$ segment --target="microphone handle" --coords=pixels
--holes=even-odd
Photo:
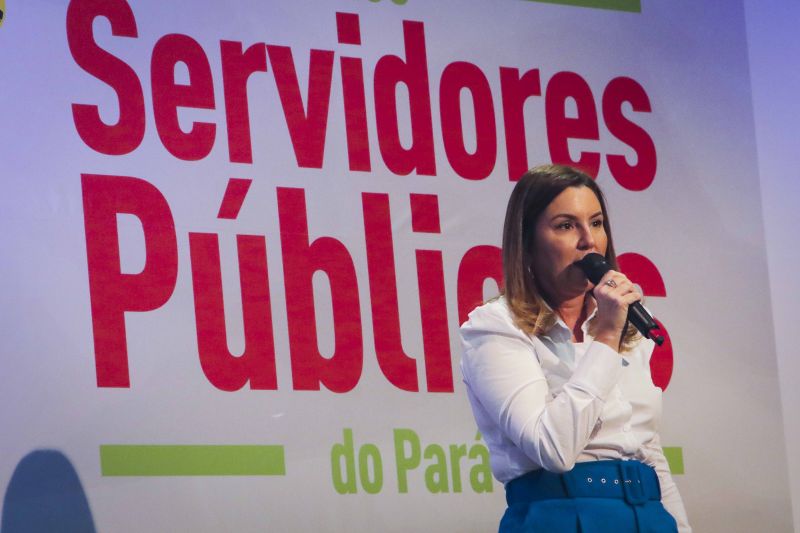
[[[660,347],[664,341],[664,337],[653,331],[660,328],[653,318],[641,304],[640,302],[635,302],[629,306],[627,319],[632,323],[643,336],[652,340]]]

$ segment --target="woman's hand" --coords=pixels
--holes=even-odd
[[[597,315],[595,319],[597,322],[595,339],[606,344],[618,352],[620,347],[622,331],[627,320],[628,306],[642,298],[633,283],[622,273],[610,270],[603,277],[593,290],[594,297],[597,303]]]

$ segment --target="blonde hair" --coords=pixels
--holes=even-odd
[[[619,270],[614,247],[605,200],[601,190],[590,176],[574,168],[562,165],[542,165],[529,170],[518,181],[509,198],[504,224],[502,248],[504,285],[502,291],[517,326],[530,335],[540,335],[547,332],[557,321],[556,314],[544,297],[533,275],[533,257],[535,253],[534,229],[539,216],[559,194],[569,187],[586,187],[593,191],[601,206],[607,238],[606,260],[614,270]],[[630,350],[642,337],[634,327],[628,327],[624,330],[620,351]],[[589,333],[593,334],[593,323],[589,322]]]

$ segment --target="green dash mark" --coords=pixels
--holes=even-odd
[[[641,0],[526,0],[544,3],[558,4],[572,6],[583,7],[640,13],[641,11]]]
[[[284,447],[279,445],[100,445],[101,472],[103,476],[285,476]]]
[[[684,464],[682,447],[663,447],[663,451],[669,465],[671,473],[676,475],[680,475],[684,474]]]

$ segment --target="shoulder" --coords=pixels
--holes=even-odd
[[[461,369],[466,383],[476,383],[494,379],[503,379],[515,375],[539,375],[537,352],[537,345],[542,341],[530,336],[515,325],[509,308],[505,299],[501,297],[478,307],[470,313],[468,319],[460,328],[462,350]]]
[[[626,359],[639,361],[642,365],[649,365],[653,352],[656,346],[655,342],[647,338],[641,338],[631,349],[621,354],[627,358]]]
[[[508,327],[509,326],[514,327],[513,319],[505,297],[501,296],[477,307],[470,312],[467,319],[461,326],[461,330],[470,330],[486,328]]]
[[[501,296],[476,308],[468,315],[468,320],[460,327],[460,333],[463,343],[469,344],[483,337],[496,335],[517,338],[531,343],[531,338],[515,324],[512,315],[505,298]]]
[[[625,355],[631,358],[636,358],[644,364],[649,364],[656,345],[654,341],[645,337],[641,337],[640,339]],[[653,313],[648,307],[643,306],[646,311],[653,317]],[[628,327],[634,327],[631,323]]]

